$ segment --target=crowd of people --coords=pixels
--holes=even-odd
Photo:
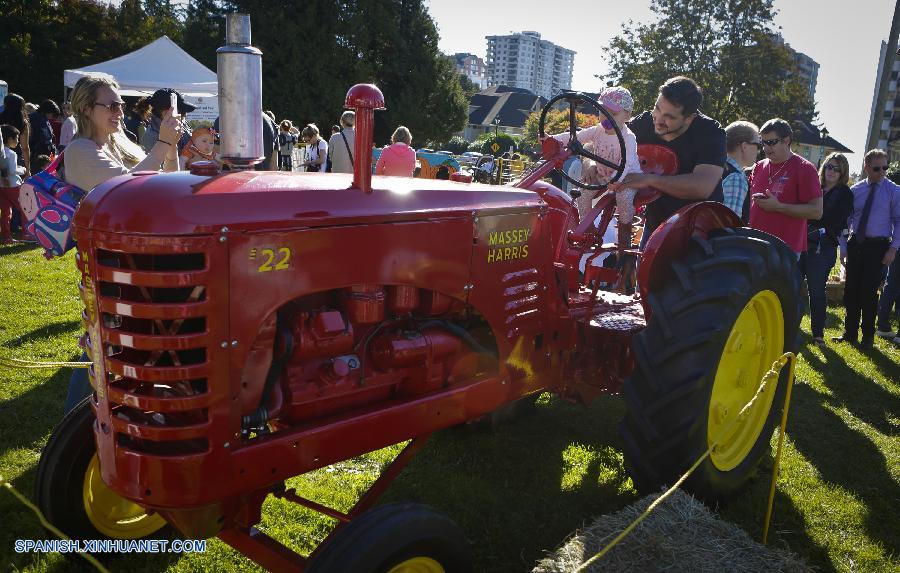
[[[218,152],[218,119],[211,125],[201,125],[191,129],[183,118],[196,109],[173,89],[160,89],[128,106],[120,96],[117,82],[101,77],[87,76],[77,83],[68,101],[60,107],[50,98],[35,106],[13,92],[5,95],[0,118],[2,141],[0,148],[0,244],[33,240],[26,231],[18,205],[18,188],[26,178],[47,168],[55,157],[65,155],[57,169],[67,182],[87,191],[114,176],[137,170],[158,169],[165,171],[188,169],[197,161],[221,161]],[[345,111],[327,141],[313,122],[298,130],[288,118],[276,125],[274,113],[267,111],[262,114],[264,159],[255,167],[260,170],[352,173],[355,138],[355,112]],[[405,126],[399,126],[384,150],[376,168],[379,174],[412,177],[415,169],[415,152],[410,146],[413,137]],[[293,161],[299,147],[300,160]]]
[[[586,149],[626,168],[620,180],[608,186],[627,207],[619,206],[619,252],[630,245],[632,212],[627,208],[638,189],[658,190],[660,197],[646,206],[641,250],[655,229],[682,207],[696,201],[711,200],[723,203],[747,226],[780,238],[796,255],[799,269],[807,284],[813,343],[825,347],[826,284],[839,256],[846,275],[843,303],[847,310],[842,334],[831,339],[871,349],[876,335],[900,344],[900,332],[893,330],[892,319],[900,302],[900,263],[895,255],[900,244],[900,186],[886,178],[888,155],[880,148],[867,151],[864,158],[865,177],[850,188],[849,162],[842,153],[832,153],[823,160],[819,169],[791,149],[794,137],[790,122],[775,117],[760,126],[741,120],[724,127],[699,111],[704,98],[700,87],[692,79],[678,75],[661,84],[653,109],[632,118],[633,100],[625,87],[610,87],[599,95],[616,126],[606,118],[600,125],[579,131],[577,137]],[[613,169],[583,157],[581,171],[584,182],[607,183]],[[619,127],[626,145],[624,162],[614,127]],[[598,197],[586,193],[588,204],[578,206],[581,216]],[[642,157],[647,169],[636,164],[634,155]],[[566,141],[569,134],[559,134],[556,139]],[[884,283],[880,301],[877,289]]]
[[[778,237],[793,250],[808,287],[813,343],[825,346],[826,282],[838,258],[846,271],[844,332],[832,340],[871,347],[876,334],[900,344],[900,334],[892,329],[892,314],[900,301],[900,267],[895,253],[900,245],[900,187],[885,177],[889,158],[883,150],[869,150],[864,157],[865,178],[850,187],[849,163],[843,154],[831,153],[818,168],[791,150],[794,135],[789,122],[775,117],[760,126],[741,120],[724,127],[701,112],[702,90],[693,80],[679,75],[661,85],[653,109],[632,117],[635,101],[624,87],[608,87],[599,98],[611,115],[596,126],[579,131],[577,136],[588,152],[626,166],[622,178],[608,187],[617,193],[619,249],[631,247],[634,193],[644,188],[659,191],[661,197],[647,205],[640,249],[654,230],[681,207],[700,200],[722,201],[746,225]],[[16,94],[7,94],[1,114],[0,187],[0,241],[11,242],[14,235],[26,240],[16,205],[16,189],[25,178],[46,168],[52,158],[65,152],[57,168],[66,182],[88,191],[112,177],[137,170],[187,170],[195,161],[217,161],[217,124],[190,129],[182,118],[195,108],[173,89],[160,89],[127,109],[114,80],[89,76],[81,79],[62,108],[49,98],[35,107]],[[265,158],[256,169],[271,170],[351,173],[354,167],[355,113],[346,110],[326,141],[314,122],[299,128],[286,118],[277,124],[272,112],[262,112]],[[409,129],[399,125],[377,159],[375,174],[412,177],[417,160]],[[600,163],[585,159],[580,177],[587,182],[608,182],[611,170]],[[585,192],[576,202],[581,217],[599,197]],[[642,169],[637,157],[654,156],[654,165]],[[624,135],[626,157],[622,159],[616,129]],[[294,160],[296,148],[301,149],[299,162]],[[879,303],[877,290],[885,284]]]

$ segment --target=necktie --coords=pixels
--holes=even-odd
[[[871,183],[868,197],[867,198],[863,209],[856,234],[859,238],[859,240],[864,240],[866,237],[866,228],[869,216],[872,208],[877,187],[877,184]]]

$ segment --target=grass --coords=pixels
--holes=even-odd
[[[455,428],[437,434],[391,486],[382,501],[412,500],[428,504],[450,515],[471,539],[478,572],[526,571],[573,532],[598,516],[623,509],[640,497],[625,474],[616,429],[624,408],[618,397],[604,397],[585,408],[544,394],[531,415],[504,424],[494,433]],[[848,346],[803,347],[791,409],[786,446],[776,497],[770,543],[793,550],[820,571],[898,571],[900,560],[900,349],[880,340],[869,353]],[[45,262],[34,248],[20,245],[0,248],[0,354],[42,360],[76,360],[81,310],[72,255]],[[61,414],[70,371],[64,370],[4,370],[0,376],[0,474],[30,498],[40,451]],[[321,502],[346,510],[400,448],[395,446],[297,478],[288,485]],[[0,491],[0,571],[59,572],[81,570],[84,566],[57,555],[15,554],[12,546],[17,538],[47,538],[34,516],[5,491]],[[259,568],[224,544],[212,539],[204,555],[127,555],[104,558],[111,571],[245,571]],[[333,521],[271,497],[265,505],[262,530],[305,554],[327,533]],[[720,510],[721,515],[759,540],[772,464],[768,459],[746,493]],[[839,334],[843,310],[830,308],[826,336]],[[808,319],[804,321],[804,345],[810,341]]]

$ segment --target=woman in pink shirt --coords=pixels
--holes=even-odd
[[[392,144],[384,147],[376,165],[375,174],[380,175],[412,177],[415,169],[416,155],[415,150],[410,147],[412,138],[409,130],[404,126],[399,126],[394,132],[391,138]]]

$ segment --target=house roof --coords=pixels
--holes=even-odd
[[[494,125],[494,120],[499,119],[500,126],[519,128],[523,127],[528,116],[537,103],[538,107],[544,105],[545,99],[532,93],[526,89],[507,86],[493,86],[472,96],[469,103],[469,116],[468,123],[472,125],[482,125],[487,126]]]
[[[795,143],[808,145],[813,147],[820,146],[843,153],[852,153],[854,152],[842,144],[829,135],[823,139],[821,133],[821,129],[806,121],[798,120],[792,123],[793,137]]]

